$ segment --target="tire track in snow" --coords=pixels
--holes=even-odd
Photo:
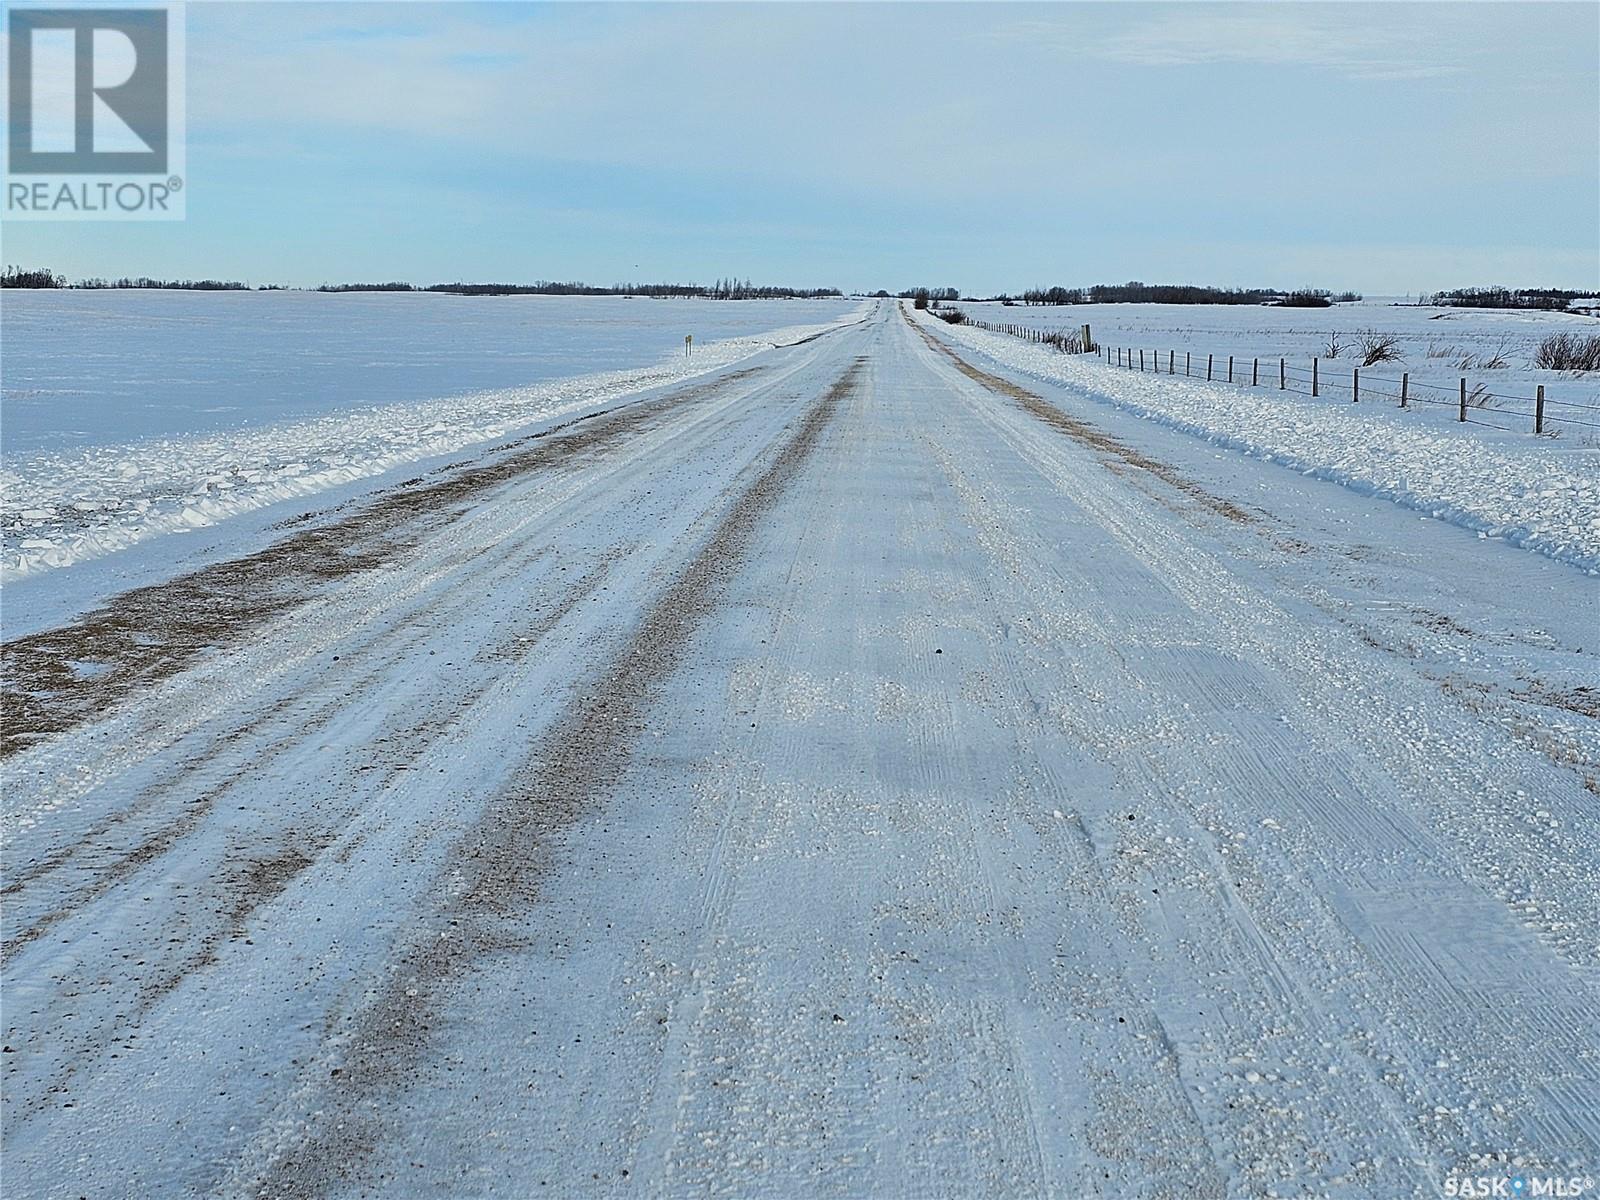
[[[365,834],[353,818],[369,805],[378,806],[395,778],[429,758],[497,683],[495,674],[470,678],[465,689],[446,698],[431,690],[406,696],[384,714],[389,732],[370,745],[371,754],[392,743],[398,750],[381,774],[340,780],[313,814],[257,835],[236,834],[186,852],[183,874],[205,880],[204,890],[169,897],[161,921],[165,937],[146,936],[143,943],[172,942],[171,953],[148,951],[127,967],[123,986],[132,993],[107,1022],[95,1022],[88,1012],[74,1024],[72,1039],[58,1048],[42,1043],[28,1046],[30,1056],[48,1058],[51,1087],[31,1097],[11,1091],[9,1121],[25,1121],[45,1111],[108,1046],[123,1043],[162,1001],[192,975],[213,966],[225,941],[243,941],[248,920],[327,853],[347,860]],[[293,695],[273,705],[272,719],[251,721],[247,736],[232,727],[218,732],[174,774],[162,775],[130,802],[69,846],[39,862],[5,889],[10,894],[48,893],[49,907],[28,906],[20,924],[16,901],[7,905],[4,959],[12,962],[29,944],[158,864],[177,869],[166,859],[201,828],[236,789],[245,793],[325,728],[350,712],[352,694],[367,694],[417,648],[414,641],[373,635],[363,644],[343,649],[358,675],[350,689],[328,689],[308,712],[293,705]],[[606,571],[597,568],[581,573],[551,611],[543,611],[513,639],[523,652],[600,586]],[[142,809],[161,805],[169,814],[158,827],[135,837],[129,849],[127,821]],[[414,614],[384,631],[393,636],[420,619]],[[7,1055],[8,1077],[22,1064]]]
[[[1275,889],[1255,865],[1275,874],[1287,865],[1274,848],[1220,847],[1226,866],[1213,853],[1210,869],[1233,877],[1234,925],[1277,988],[1302,1030],[1330,1024],[1319,1012],[1323,988],[1342,993],[1348,980],[1364,980],[1368,994],[1354,1005],[1366,1028],[1340,1032],[1345,1068],[1355,1067],[1387,1128],[1371,1128],[1363,1144],[1376,1147],[1378,1135],[1416,1137],[1403,1166],[1419,1181],[1450,1165],[1464,1138],[1462,1127],[1483,1130],[1475,1144],[1518,1147],[1525,1153],[1594,1143],[1594,1123],[1555,1099],[1564,1091],[1579,1095],[1597,1086],[1572,1031],[1596,1010],[1581,984],[1553,1004],[1522,991],[1515,1024],[1472,999],[1469,980],[1484,973],[1435,932],[1426,942],[1389,936],[1385,880],[1455,924],[1446,907],[1459,900],[1472,913],[1482,902],[1450,878],[1451,862],[1516,843],[1475,830],[1450,829],[1448,842],[1411,816],[1430,807],[1457,826],[1460,820],[1432,787],[1442,764],[1449,775],[1473,753],[1477,737],[1434,742],[1431,758],[1381,731],[1404,730],[1409,723],[1392,713],[1361,713],[1352,727],[1347,707],[1326,708],[1330,682],[1339,689],[1352,670],[1347,647],[1325,646],[1280,606],[1247,589],[1196,547],[1171,539],[1154,523],[1115,504],[1070,455],[1058,453],[997,408],[994,430],[1127,548],[1214,630],[1200,642],[1229,649],[1278,673],[1293,691],[1260,707],[1283,714],[1287,726],[1252,731],[1264,744],[1219,760],[1229,770],[1217,791],[1229,796],[1281,796],[1304,806],[1305,814],[1326,823],[1333,839],[1294,847],[1293,890]],[[1154,795],[1195,774],[1193,756],[1179,753],[1187,739],[1143,765],[1132,755],[1129,763]],[[1472,1063],[1494,1045],[1493,1061],[1526,1063],[1535,1043],[1542,1073],[1563,1083],[1539,1098],[1525,1078],[1488,1078]],[[1523,946],[1518,959],[1529,977],[1558,988],[1559,967]],[[1564,847],[1515,873],[1541,883],[1552,867],[1582,859],[1576,848]],[[1337,886],[1354,863],[1367,863],[1371,897]],[[1592,949],[1543,933],[1552,951],[1581,960]],[[1488,754],[1475,761],[1495,763],[1496,791],[1509,796],[1510,773]],[[1407,690],[1363,679],[1373,701]],[[1501,1089],[1491,1113],[1468,1101],[1487,1089]],[[1112,744],[1140,745],[1140,733],[1124,728]],[[1356,1178],[1377,1179],[1372,1163],[1362,1159]],[[1476,877],[1491,881],[1500,875],[1492,861]],[[1494,815],[1501,826],[1516,810],[1509,805]],[[1317,709],[1316,724],[1306,724],[1301,707]],[[1411,968],[1420,955],[1432,968],[1420,974]],[[1352,1134],[1366,1115],[1351,1109]],[[1394,667],[1380,662],[1376,676],[1394,675]],[[1373,927],[1351,922],[1365,911]],[[1182,681],[1186,693],[1202,680]],[[1475,1030],[1464,1046],[1461,1029]]]
[[[687,981],[676,995],[652,996],[652,1003],[665,1003],[664,1041],[637,1110],[636,1126],[645,1130],[630,1157],[630,1174],[654,1194],[717,1190],[717,1182],[699,1170],[704,1164],[694,1160],[701,1128],[693,1123],[694,1081],[710,1078],[714,1089],[729,1065],[716,1040],[730,988],[740,985],[747,957],[732,935],[730,910],[738,895],[741,869],[749,855],[759,821],[757,800],[765,781],[752,742],[774,722],[777,700],[763,679],[731,679],[733,692],[719,745],[740,747],[757,776],[754,780],[735,772],[722,753],[702,770],[694,792],[711,809],[696,907],[699,933],[684,965],[671,967],[670,975]],[[783,639],[792,621],[804,554],[830,515],[822,506],[823,492],[813,487],[800,500],[790,500],[785,509],[802,532],[784,550],[787,561],[782,586],[770,601],[773,610],[763,646],[793,645]],[[871,379],[852,393],[852,411],[871,399]],[[834,446],[845,434],[847,418],[835,421]],[[838,469],[836,452],[826,459],[827,469]]]
[[[337,762],[312,796],[297,800],[264,836],[263,861],[312,860],[321,853],[347,860],[371,824],[362,817],[394,804],[388,784],[441,747],[507,674],[510,650],[522,655],[605,582],[606,567],[631,545],[625,538],[571,580],[545,572],[563,591],[521,618],[513,607],[504,633],[483,640],[493,662],[464,680],[451,671],[435,672],[427,688],[375,690],[409,661],[431,663],[427,642],[433,628],[456,625],[498,595],[511,600],[524,589],[519,576],[547,552],[521,553],[528,523],[549,522],[634,463],[688,438],[676,454],[693,456],[708,438],[746,421],[748,389],[739,389],[739,402],[628,442],[628,450],[570,484],[544,485],[513,503],[498,499],[451,526],[470,553],[452,553],[434,569],[400,571],[401,587],[384,570],[340,591],[336,603],[352,612],[325,623],[345,661],[331,679],[309,661],[313,690],[280,681],[265,711],[246,703],[213,704],[177,763],[134,772],[130,798],[68,842],[17,870],[8,862],[5,959],[11,967],[33,941],[65,920],[77,921],[60,949],[45,952],[50,977],[66,989],[80,971],[102,972],[94,957],[102,922],[118,925],[123,910],[139,913],[134,929],[120,930],[119,984],[130,998],[95,1022],[92,1006],[55,1037],[31,1038],[13,1023],[7,1041],[27,1043],[24,1054],[5,1056],[8,1080],[44,1073],[51,1088],[29,1096],[12,1085],[6,1097],[11,1118],[22,1121],[68,1089],[81,1068],[124,1040],[186,979],[214,963],[217,950],[269,896],[240,911],[235,896],[248,893],[255,852],[232,832],[226,801],[237,787],[246,806],[261,779],[274,777],[334,723],[357,727],[332,740],[387,765],[380,774]],[[286,665],[326,655],[321,641],[286,657],[271,650],[283,636],[300,643],[312,632],[289,617],[263,634],[269,669],[233,665],[228,676],[259,691]],[[147,756],[161,748],[153,732],[110,747]],[[750,395],[771,393],[799,369],[784,365]],[[129,762],[94,768],[92,777],[128,778]],[[175,721],[172,705],[154,704],[151,720]],[[382,718],[381,737],[363,731],[368,711]],[[7,764],[19,773],[40,756],[35,750]],[[66,781],[51,779],[40,768],[38,786],[56,791]],[[140,891],[161,896],[160,906],[140,908]],[[294,877],[272,869],[269,874],[284,890]],[[68,735],[67,742],[97,735],[91,727]],[[227,837],[203,838],[218,823]],[[474,561],[468,587],[457,578]],[[80,744],[70,754],[74,762],[87,755]],[[378,593],[360,594],[373,579]]]
[[[1076,972],[1090,1001],[1084,1016],[1100,1021],[1116,1012],[1129,1040],[1120,1047],[1109,1037],[1090,1047],[1084,1073],[1093,1081],[1099,1110],[1088,1130],[1092,1145],[1109,1160],[1127,1169],[1137,1161],[1153,1180],[1185,1179],[1201,1191],[1222,1189],[1221,1180],[1189,1156],[1210,1138],[1199,1133],[1200,1124],[1219,1135],[1212,1152],[1236,1174],[1259,1177],[1266,1163],[1257,1160],[1262,1149],[1278,1156],[1289,1146],[1229,1142],[1252,1128],[1206,1118],[1195,1105],[1193,1089],[1215,1090],[1215,1081],[1203,1073],[1197,1080],[1174,1050],[1181,1037],[1168,1026],[1172,1016],[1143,992],[1143,946],[1150,941],[1143,906],[1136,902],[1149,836],[1132,836],[1135,826],[1097,814],[1092,822],[1077,816],[1084,852],[1073,875],[1084,882],[1094,880],[1091,922],[1064,941],[1063,952],[1079,964]],[[1221,943],[1218,966],[1236,979],[1231,998],[1211,997],[1205,1008],[1228,1007],[1231,1017],[1216,1031],[1252,1055],[1249,1031],[1258,1020],[1267,1028],[1312,1024],[1302,1012],[1298,986],[1283,969],[1249,913],[1224,891],[1212,924],[1195,920],[1195,944]],[[1192,768],[1175,764],[1171,771],[1118,770],[1125,779],[1117,790],[1135,807],[1127,816],[1157,821],[1157,833],[1175,813],[1166,794],[1171,779],[1185,778]],[[1050,549],[1024,541],[1006,548],[1007,534],[998,528],[988,544],[1020,572],[1024,595],[1042,591],[1027,571],[1057,557]],[[1140,1116],[1153,1108],[1194,1114],[1197,1125],[1186,1137],[1145,1128]],[[1134,652],[1142,638],[1114,633],[1117,617],[1109,612],[1096,624],[1074,634],[1074,640],[1123,642]],[[1091,924],[1093,912],[1117,918],[1117,930],[1129,948],[1116,950],[1108,970],[1097,949],[1111,932]],[[978,482],[964,491],[976,519],[1007,490]],[[1109,732],[1102,720],[1077,731],[1084,744],[1104,745]],[[1122,671],[1136,673],[1131,682],[1170,689],[1175,681],[1143,680],[1138,664],[1118,655]],[[1130,578],[1111,589],[1116,594],[1138,592],[1141,585]],[[1086,512],[1082,518],[1091,525],[1106,518],[1103,512]],[[1207,864],[1225,880],[1230,873],[1226,863]],[[1011,524],[1011,539],[1024,533],[1025,519]],[[1202,899],[1192,902],[1196,917],[1212,906]],[[1171,701],[1157,693],[1146,703],[1166,707]],[[1204,996],[1207,989],[1197,981],[1190,996]],[[1209,676],[1183,682],[1215,686]],[[1257,1102],[1238,1096],[1240,1109]],[[1177,892],[1164,877],[1162,891]],[[1148,1052],[1151,1047],[1166,1047],[1166,1054]],[[1137,746],[1140,736],[1122,736]],[[1188,839],[1195,831],[1179,827]]]
[[[1072,909],[1080,927],[1062,935],[1055,962],[1058,972],[1048,977],[1024,977],[1015,962],[997,955],[994,972],[1012,977],[1013,1004],[1021,1012],[1028,1002],[1069,1027],[1074,1017],[1096,1031],[1094,1044],[1084,1046],[1081,1068],[1094,1093],[1095,1107],[1082,1114],[1087,1143],[1106,1163],[1142,1171],[1150,1179],[1187,1179],[1193,1196],[1220,1194],[1224,1185],[1200,1115],[1179,1071],[1180,1058],[1158,1009],[1139,996],[1129,980],[1101,975],[1093,948],[1105,944],[1106,930],[1093,927],[1096,919],[1118,912],[1126,888],[1109,872],[1079,806],[1082,793],[1094,786],[1079,778],[1070,787],[1034,749],[1050,737],[1051,696],[1038,694],[1027,673],[1027,649],[1007,632],[995,642],[984,675],[990,704],[1012,706],[1005,715],[1015,737],[1014,761],[1027,766],[1016,784],[1032,807],[1065,806],[1055,811],[1068,836],[1051,840],[1063,858],[1060,868],[1092,904]],[[1028,572],[1037,562],[1020,542],[1023,514],[1003,511],[1002,492],[988,480],[971,478],[949,450],[924,437],[924,452],[941,470],[979,548],[998,570],[970,575],[978,607],[1000,621],[1014,612],[1008,597],[994,585],[996,579],[1014,578],[1024,595],[1037,594],[1040,580]],[[1145,1114],[1158,1110],[1167,1115],[1162,1129],[1151,1130]],[[1066,963],[1078,963],[1075,987],[1063,986]],[[985,861],[986,886],[995,893],[1000,875]],[[981,827],[979,812],[968,798],[973,829]],[[975,838],[975,853],[984,858],[984,841]],[[1095,980],[1091,1001],[1085,980]]]
[[[329,1082],[310,1081],[294,1105],[311,1117],[291,1116],[279,1134],[256,1148],[266,1159],[257,1167],[248,1153],[231,1185],[266,1198],[318,1196],[355,1179],[362,1160],[384,1136],[377,1098],[403,1088],[409,1065],[419,1059],[446,993],[481,959],[512,950],[522,942],[516,916],[536,898],[548,842],[554,831],[574,819],[621,775],[643,723],[654,686],[676,666],[687,639],[716,604],[717,590],[738,563],[761,518],[814,450],[840,403],[853,387],[860,364],[846,372],[814,405],[763,471],[727,508],[701,548],[648,610],[622,651],[591,691],[575,701],[545,734],[538,749],[507,791],[493,801],[451,855],[438,914],[396,954],[390,979],[331,1045]]]

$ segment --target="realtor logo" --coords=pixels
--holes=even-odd
[[[8,219],[181,219],[183,215],[181,50],[182,18],[180,6],[121,8],[69,6],[8,6],[7,168],[5,215]]]

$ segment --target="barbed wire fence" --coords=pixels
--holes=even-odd
[[[1269,359],[1207,353],[1202,365],[1194,352],[1122,347],[1101,347],[1101,355],[1107,365],[1149,373],[1177,375],[1180,366],[1185,377],[1249,387],[1265,387],[1306,396],[1359,403],[1387,402],[1405,408],[1420,404],[1454,409],[1457,421],[1513,432],[1548,433],[1553,423],[1600,431],[1600,403],[1587,403],[1546,395],[1546,385],[1537,384],[1532,396],[1493,390],[1487,381],[1459,375],[1454,387],[1412,378],[1410,372],[1399,372],[1399,378],[1373,373],[1370,367],[1313,355],[1308,365],[1292,364],[1286,356]]]
[[[1495,390],[1481,377],[1459,376],[1454,386],[1413,379],[1410,372],[1375,375],[1368,366],[1322,355],[1292,363],[1287,356],[1268,358],[1205,353],[1203,364],[1197,352],[1097,345],[1088,337],[1089,327],[1071,331],[1049,331],[1022,324],[986,321],[963,314],[963,324],[1048,346],[1069,354],[1097,353],[1108,366],[1255,388],[1265,388],[1353,403],[1391,403],[1403,408],[1421,405],[1452,408],[1458,422],[1515,432],[1552,433],[1555,426],[1572,426],[1600,432],[1600,404],[1547,396],[1545,384],[1533,385],[1533,396]]]

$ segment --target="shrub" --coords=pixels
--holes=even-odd
[[[1539,369],[1585,371],[1600,370],[1600,335],[1580,335],[1570,332],[1562,332],[1545,338],[1537,348],[1534,358],[1534,366]]]
[[[937,314],[940,319],[951,325],[958,325],[967,323],[968,319],[967,315],[959,309],[950,308],[940,310]]]
[[[1357,333],[1357,348],[1362,360],[1361,365],[1368,366],[1400,359],[1399,339],[1393,334],[1380,334],[1372,329]]]
[[[1329,358],[1338,358],[1347,347],[1340,339],[1340,335],[1336,332],[1330,334],[1327,342],[1323,349],[1323,356]]]

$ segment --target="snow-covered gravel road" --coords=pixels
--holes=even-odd
[[[1600,639],[1595,580],[1577,568],[992,367],[883,303],[869,321],[765,354],[286,526],[274,545],[118,596],[66,625],[8,641],[4,778],[4,1190],[8,1196],[1438,1196],[1455,1175],[1600,1176]]]

